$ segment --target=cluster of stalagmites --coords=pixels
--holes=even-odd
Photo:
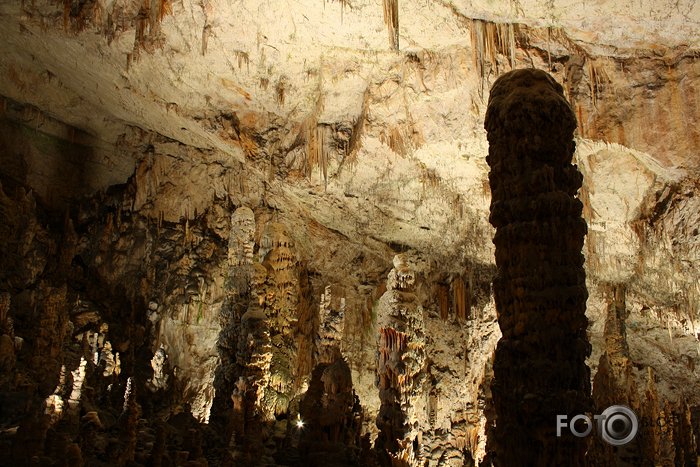
[[[587,454],[591,465],[698,465],[696,434],[697,430],[697,412],[693,418],[695,423],[691,421],[692,410],[682,397],[675,403],[659,397],[654,369],[646,367],[646,387],[640,398],[640,389],[635,381],[633,365],[627,340],[626,321],[629,314],[626,303],[626,286],[622,284],[607,284],[603,286],[608,304],[604,333],[605,351],[601,357],[593,385],[593,395],[597,414],[614,405],[623,405],[630,408],[638,416],[639,430],[636,436],[628,445],[613,447],[600,437],[593,437]]]
[[[233,213],[229,240],[227,296],[220,316],[221,330],[218,345],[221,364],[215,385],[217,394],[211,411],[220,417],[223,413],[226,435],[234,449],[233,460],[245,465],[265,462],[266,449],[262,442],[266,430],[284,429],[276,424],[276,417],[290,419],[298,414],[301,375],[299,371],[297,313],[300,300],[299,286],[300,270],[294,241],[283,224],[270,222],[263,228],[257,259],[254,254],[255,246],[255,219],[253,210],[242,206]]]
[[[423,366],[425,359],[423,330],[423,311],[416,298],[414,291],[416,276],[406,255],[401,254],[394,257],[394,268],[390,271],[387,281],[387,290],[379,300],[377,315],[378,340],[377,383],[381,405],[376,422],[379,432],[375,445],[380,459],[385,463],[394,463],[414,455],[407,452],[419,438],[422,428],[418,426],[413,412],[420,388]]]
[[[503,335],[496,350],[494,366],[493,399],[497,417],[491,442],[492,460],[497,466],[579,466],[585,463],[586,441],[566,432],[558,438],[555,431],[557,415],[566,415],[568,419],[591,410],[590,387],[590,371],[584,362],[591,349],[586,332],[588,323],[585,313],[587,295],[582,249],[587,228],[582,216],[582,204],[575,196],[582,183],[582,175],[571,162],[575,146],[573,138],[576,120],[559,84],[545,72],[533,69],[512,71],[500,77],[492,87],[485,123],[489,144],[489,178],[492,194],[490,223],[497,229],[494,240],[498,273],[493,285],[499,324]]]
[[[154,369],[136,367],[135,354],[140,351],[150,359],[143,328],[133,314],[143,297],[133,302],[125,298],[128,293],[123,285],[101,280],[97,266],[88,268],[85,263],[102,261],[108,257],[118,261],[112,242],[118,240],[120,231],[130,229],[128,217],[111,212],[103,216],[111,207],[94,204],[84,208],[81,225],[76,229],[67,213],[65,221],[49,219],[45,212],[38,209],[32,194],[19,188],[11,200],[0,187],[0,210],[3,220],[0,230],[0,249],[3,260],[0,266],[0,451],[0,465],[13,466],[154,465],[186,465],[190,467],[207,465],[201,450],[190,449],[192,439],[199,437],[201,446],[201,430],[190,414],[163,422],[153,412],[162,408],[162,391],[152,396],[145,383],[149,379],[164,390],[169,376],[160,354],[156,352]],[[166,429],[159,444],[156,424]],[[125,205],[120,198],[114,204]]]

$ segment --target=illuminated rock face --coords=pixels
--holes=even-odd
[[[576,120],[559,84],[546,73],[538,70],[524,69],[507,73],[497,80],[492,89],[485,121],[489,144],[489,178],[492,194],[490,223],[497,229],[494,239],[498,274],[493,284],[499,324],[503,335],[496,350],[494,365],[493,400],[497,416],[493,442],[495,464],[501,466],[583,466],[587,441],[565,432],[561,438],[556,436],[556,415],[574,416],[591,409],[590,371],[584,362],[591,349],[586,332],[588,321],[585,315],[587,292],[585,284],[584,257],[581,252],[587,228],[582,216],[582,204],[575,196],[582,183],[582,176],[571,162],[575,147],[573,136]]]

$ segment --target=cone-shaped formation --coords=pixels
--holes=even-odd
[[[539,70],[525,69],[508,73],[499,78],[492,88],[485,123],[489,144],[490,183],[492,194],[490,222],[497,230],[494,240],[498,275],[493,284],[499,324],[503,335],[497,347],[494,365],[493,397],[497,418],[491,446],[494,463],[499,466],[577,466],[585,464],[586,439],[574,437],[567,429],[556,437],[557,415],[566,415],[569,419],[591,409],[590,371],[584,362],[590,351],[587,334],[585,271],[582,249],[587,228],[582,216],[582,204],[575,196],[582,183],[582,175],[571,162],[575,147],[573,136],[576,120],[559,84],[548,74]]]

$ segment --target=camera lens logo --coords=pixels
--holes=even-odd
[[[627,444],[635,438],[639,427],[637,418],[634,412],[626,406],[619,405],[615,405],[606,409],[602,414],[593,416],[598,423],[598,434],[609,444],[613,446],[622,446]],[[583,414],[579,414],[571,419],[568,425],[570,431],[577,437],[585,437],[591,433],[593,426],[589,417]],[[557,436],[560,437],[562,428],[567,426],[567,415],[557,415]],[[576,428],[575,423],[580,420],[584,421],[586,425],[586,430],[580,431]]]
[[[609,444],[613,446],[619,446],[626,445],[634,439],[638,431],[638,420],[634,412],[626,406],[615,405],[608,408],[599,416],[594,417],[598,422],[598,431],[602,438]]]

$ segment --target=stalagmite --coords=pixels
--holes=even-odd
[[[15,366],[16,360],[16,355],[19,351],[18,346],[18,339],[20,339],[19,344],[21,348],[21,338],[14,336],[12,320],[7,314],[10,307],[11,297],[9,293],[2,293],[0,296],[0,383],[4,382],[12,372]]]
[[[169,385],[168,381],[169,375],[165,373],[165,366],[167,358],[163,344],[162,343],[151,360],[151,366],[154,373],[152,378],[148,382],[149,389],[154,392],[160,389],[167,389]]]
[[[221,329],[217,343],[217,347],[220,363],[214,383],[216,394],[212,407],[212,412],[215,418],[222,417],[220,422],[227,424],[231,421],[225,419],[229,412],[231,403],[231,395],[241,371],[240,365],[245,365],[245,362],[237,362],[236,353],[238,352],[239,340],[246,337],[241,335],[240,322],[241,316],[245,314],[249,306],[250,282],[254,276],[255,220],[254,213],[250,208],[243,206],[236,209],[231,216],[231,228],[228,241],[227,262],[225,272],[224,295],[225,299],[219,315],[219,322]]]
[[[265,392],[270,380],[270,371],[273,355],[268,321],[264,312],[258,307],[252,307],[241,317],[241,338],[238,343],[237,361],[244,366],[243,375],[233,392],[232,399],[234,406],[230,422],[235,430],[235,441],[243,450],[249,463],[259,459],[262,453],[256,443],[260,439],[262,425],[269,415],[263,408]]]
[[[68,401],[69,409],[69,413],[75,414],[79,414],[79,407],[83,383],[85,379],[86,368],[87,362],[84,357],[81,357],[79,366],[76,370],[72,371],[73,385],[71,393]]]
[[[119,352],[113,353],[112,350],[112,346],[110,342],[106,341],[101,351],[98,364],[105,363],[105,367],[102,375],[106,377],[114,374],[118,376],[121,371],[121,365],[120,361]]]
[[[333,299],[332,294],[333,286],[327,285],[321,297],[319,308],[319,329],[316,337],[317,355],[317,362],[312,371],[309,387],[300,402],[298,427],[303,428],[300,438],[299,449],[302,460],[310,465],[327,465],[331,463],[332,453],[344,448],[339,443],[349,446],[359,446],[359,437],[362,427],[363,413],[357,397],[354,392],[350,367],[341,352],[341,343],[345,322],[345,299]]]
[[[265,281],[261,289],[265,291],[263,303],[264,314],[267,316],[272,347],[271,377],[269,386],[265,389],[265,403],[264,411],[271,417],[288,411],[289,403],[296,395],[300,384],[299,363],[297,335],[298,319],[297,309],[300,303],[299,286],[299,277],[300,271],[295,242],[286,226],[281,223],[268,223],[263,230],[260,242],[260,261],[267,272]],[[260,298],[260,289],[255,291]]]
[[[128,377],[124,398],[123,410],[118,420],[119,432],[119,441],[124,444],[119,457],[119,465],[125,465],[128,461],[133,461],[137,440],[138,420],[140,412],[139,408],[136,402],[135,388],[133,388],[133,384],[132,377]]]
[[[321,296],[319,311],[319,328],[316,341],[317,355],[316,359],[318,363],[332,363],[341,357],[341,345],[345,321],[344,306],[344,298],[341,303],[340,310],[335,310],[332,306],[332,288],[329,284]]]
[[[376,424],[380,431],[375,446],[385,463],[402,456],[401,442],[405,440],[411,443],[417,442],[421,430],[417,423],[414,410],[416,400],[420,393],[420,384],[425,360],[423,328],[423,309],[417,302],[415,293],[416,279],[414,270],[410,267],[407,256],[401,253],[393,258],[394,268],[390,271],[387,281],[387,290],[380,298],[377,311],[378,340],[377,345],[378,362],[377,373],[377,382],[381,404]]]
[[[489,440],[492,459],[496,466],[580,466],[585,464],[586,441],[565,430],[560,438],[556,436],[557,415],[575,416],[591,410],[590,371],[584,362],[591,350],[586,331],[588,323],[585,313],[587,295],[582,249],[587,227],[582,217],[582,204],[575,196],[582,183],[582,175],[571,162],[575,146],[573,139],[576,120],[559,84],[545,72],[533,69],[524,69],[507,73],[499,78],[492,88],[485,123],[489,145],[489,178],[492,194],[490,223],[497,229],[494,240],[498,273],[493,285],[499,324],[503,335],[496,350],[494,365],[493,399],[497,418],[493,438]]]
[[[65,391],[66,375],[66,369],[65,365],[62,365],[59,377],[59,383],[53,393],[45,400],[45,414],[51,415],[51,426],[54,426],[62,417],[65,406],[65,402],[63,396]]]
[[[598,369],[594,379],[593,396],[597,413],[601,413],[611,405],[623,405],[632,409],[635,413],[639,413],[640,403],[638,391],[634,379],[633,367],[626,332],[626,319],[629,313],[626,307],[626,286],[622,284],[614,284],[606,287],[608,306],[604,335],[605,339],[605,352],[600,358]],[[610,446],[599,437],[592,438],[588,454],[589,459],[593,465],[604,465],[616,458],[624,458],[628,461],[634,458],[636,463],[642,463],[640,448],[643,437],[638,435],[629,445],[617,447]]]
[[[229,248],[228,253],[229,267],[234,269],[246,265],[250,265],[253,263],[255,224],[254,212],[249,207],[240,207],[235,211],[231,217],[231,233],[229,239]]]

